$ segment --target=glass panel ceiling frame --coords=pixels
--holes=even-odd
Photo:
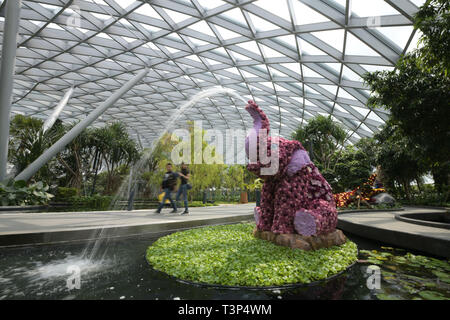
[[[151,70],[141,83],[127,93],[97,121],[96,125],[115,120],[125,121],[134,137],[139,136],[144,145],[149,145],[164,127],[164,123],[179,106],[200,90],[214,86],[221,86],[233,89],[245,98],[255,100],[268,115],[272,128],[280,130],[282,136],[288,137],[297,126],[319,114],[332,115],[350,134],[348,142],[353,143],[363,137],[371,137],[388,117],[388,111],[381,109],[371,110],[366,106],[369,92],[359,77],[370,69],[391,69],[400,56],[407,51],[414,34],[412,18],[418,7],[408,0],[386,0],[385,4],[392,6],[392,13],[375,18],[359,17],[351,10],[351,0],[285,0],[272,2],[285,7],[286,15],[276,15],[267,4],[267,0],[219,1],[201,0],[38,0],[23,0],[13,97],[13,114],[25,114],[45,119],[71,86],[76,86],[73,95],[60,117],[64,122],[82,119],[100,103],[146,65]],[[222,95],[205,100],[179,120],[202,120],[204,128],[235,129],[248,129],[252,124],[241,103]],[[404,33],[406,46],[400,47],[379,30],[385,27],[410,27],[410,32]],[[301,24],[303,11],[299,12],[299,5],[317,13],[320,22]],[[367,55],[346,54],[347,49],[352,51],[364,49]],[[77,27],[67,22],[79,17]],[[355,38],[361,47],[350,47]],[[342,40],[342,45],[334,46],[330,43]],[[0,19],[0,30],[3,31],[4,19]],[[333,39],[339,32],[342,38]]]

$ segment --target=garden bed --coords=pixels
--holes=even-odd
[[[253,223],[206,227],[179,232],[160,238],[147,249],[147,259],[153,268],[181,280],[203,284],[230,286],[261,287],[279,286],[297,284],[308,284],[313,282],[327,279],[344,271],[357,260],[357,245],[348,240],[344,245],[325,248],[314,251],[306,251],[278,246],[270,242],[254,238],[252,232],[255,226]]]

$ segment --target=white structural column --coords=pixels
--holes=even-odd
[[[149,70],[150,69],[146,68],[141,71],[115,92],[104,102],[89,114],[86,118],[81,121],[68,132],[60,139],[48,149],[37,159],[19,174],[15,178],[15,180],[28,180],[44,165],[58,153],[64,149],[66,145],[70,143],[75,138],[87,127],[101,115],[135,85],[145,77]]]
[[[67,104],[75,88],[71,87],[66,93],[62,99],[55,108],[54,110],[47,120],[44,122],[43,127],[43,132],[44,132],[51,128],[58,118],[60,114],[64,108]]]
[[[11,100],[13,85],[13,78],[15,70],[16,51],[17,45],[17,40],[20,17],[21,0],[6,1],[6,10],[3,36],[1,65],[0,78],[0,181],[3,181],[6,177],[8,152],[9,130],[10,122]]]

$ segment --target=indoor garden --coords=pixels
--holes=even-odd
[[[1,63],[0,82],[0,300],[172,300],[181,315],[214,315],[214,309],[192,309],[178,300],[227,301],[260,301],[262,305],[293,300],[450,300],[450,55],[450,3],[446,0],[241,0],[172,0],[168,1],[118,0],[0,0]]]

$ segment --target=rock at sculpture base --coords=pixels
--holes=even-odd
[[[344,244],[347,240],[346,236],[344,235],[342,231],[337,229],[327,234],[316,236],[304,236],[297,234],[278,234],[268,231],[260,231],[255,228],[252,234],[257,238],[272,242],[277,245],[282,246],[308,251],[311,250],[317,250],[323,248],[327,248],[333,246],[338,246]]]

